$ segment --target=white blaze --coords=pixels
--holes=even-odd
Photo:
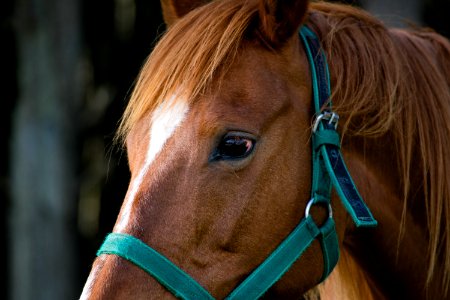
[[[159,108],[154,111],[151,120],[151,124],[149,137],[150,139],[145,161],[143,166],[136,177],[131,184],[131,188],[127,195],[126,202],[121,215],[121,218],[114,230],[116,232],[120,232],[124,230],[128,222],[131,210],[132,204],[138,191],[149,168],[159,152],[162,150],[166,142],[173,134],[175,130],[183,121],[189,109],[187,102],[183,100],[177,100],[175,96],[172,96],[169,100],[165,101]]]
[[[91,271],[86,282],[81,295],[80,298],[80,300],[85,300],[89,299],[94,280],[97,275],[99,268],[98,268],[101,264],[99,261]],[[98,259],[102,260],[104,258],[100,257]]]
[[[173,134],[175,130],[184,120],[189,109],[188,103],[183,100],[179,100],[174,96],[162,104],[159,108],[154,111],[151,120],[151,125],[149,133],[149,144],[144,164],[135,178],[132,182],[131,187],[127,195],[120,220],[116,225],[114,229],[115,232],[119,232],[123,231],[128,223],[131,211],[132,205],[135,199],[137,193],[150,166],[158,154],[163,148],[166,142]],[[98,268],[94,268],[91,272],[84,287],[80,300],[87,300],[90,296],[93,283],[98,272]]]

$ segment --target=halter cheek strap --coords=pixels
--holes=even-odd
[[[316,117],[313,127],[312,143],[313,165],[312,198],[317,200],[316,193],[326,198],[330,199],[331,186],[328,182],[331,180],[332,185],[337,192],[344,206],[352,218],[357,227],[373,227],[377,225],[376,221],[360,195],[350,175],[342,157],[340,150],[340,137],[336,130],[337,124],[339,117],[336,113],[332,111],[331,94],[331,86],[328,65],[326,57],[321,49],[320,43],[315,33],[311,31],[308,27],[303,26],[300,31],[300,36],[304,44],[310,65],[313,89],[313,94],[314,106]]]
[[[369,227],[377,224],[375,220],[359,194],[348,172],[340,152],[340,139],[336,129],[338,117],[331,109],[329,72],[325,56],[321,50],[318,38],[311,30],[304,26],[299,33],[305,46],[311,69],[314,97],[314,104],[316,119],[313,127],[312,146],[313,157],[311,198],[305,210],[305,216],[299,224],[268,258],[251,273],[226,299],[243,299],[250,300],[259,298],[289,270],[293,263],[297,261],[314,240],[318,239],[322,248],[324,267],[322,280],[328,276],[337,263],[339,256],[339,246],[330,204],[331,198],[331,189],[333,185],[344,205],[357,226]],[[209,292],[186,273],[161,254],[133,236],[119,233],[110,233],[98,251],[96,255],[107,254],[117,255],[133,263],[151,275],[176,296],[183,299],[214,299]],[[325,205],[329,211],[329,218],[319,227],[308,213],[312,205]]]

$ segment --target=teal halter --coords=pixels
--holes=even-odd
[[[346,167],[340,152],[340,137],[336,130],[339,117],[332,111],[330,98],[331,92],[328,66],[317,36],[306,25],[300,29],[300,36],[304,44],[310,65],[312,77],[312,85],[315,111],[317,116],[313,127],[312,144],[312,184],[311,199],[308,203],[305,212],[305,216],[300,223],[269,257],[250,274],[239,286],[228,295],[225,299],[258,299],[273,285],[278,281],[311,244],[315,239],[319,240],[322,248],[324,267],[322,281],[326,278],[336,265],[339,257],[339,245],[330,203],[331,199],[331,188],[334,187],[345,207],[358,227],[372,227],[378,224],[360,196]],[[117,255],[135,264],[152,276],[178,298],[191,300],[214,299],[209,292],[205,289],[190,276],[165,257],[135,237],[126,234],[112,233],[107,236],[96,255],[107,254]],[[329,218],[319,227],[310,216],[309,211],[312,205],[320,205],[328,208]]]

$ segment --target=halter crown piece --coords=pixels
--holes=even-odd
[[[331,92],[328,65],[317,35],[307,27],[303,26],[299,33],[305,47],[312,75],[313,98],[316,117],[313,128],[312,137],[312,184],[311,199],[308,203],[305,212],[305,216],[299,224],[281,244],[235,289],[225,299],[258,299],[288,271],[294,262],[298,260],[315,239],[319,240],[322,248],[324,267],[322,281],[326,278],[336,265],[339,257],[339,245],[330,203],[331,199],[331,190],[333,186],[357,227],[373,227],[378,224],[362,199],[346,167],[340,151],[340,137],[336,130],[339,116],[332,111],[330,98]],[[214,299],[211,294],[190,276],[165,257],[138,239],[130,235],[118,233],[109,233],[96,255],[107,254],[117,255],[135,264],[152,276],[177,297],[183,299]],[[328,207],[329,215],[328,219],[319,227],[308,213],[313,205],[324,205]]]

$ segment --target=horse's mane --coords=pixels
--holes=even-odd
[[[348,6],[323,3],[310,4],[309,17],[307,21],[320,36],[330,64],[332,74],[339,74],[332,83],[333,97],[338,104],[338,111],[346,122],[343,127],[347,136],[379,137],[389,133],[395,138],[403,188],[404,205],[403,222],[412,188],[410,182],[416,171],[421,173],[429,234],[429,259],[428,282],[432,280],[438,264],[444,263],[445,273],[443,277],[446,293],[450,280],[450,156],[448,152],[450,145],[450,47],[447,40],[430,31],[387,30],[381,23],[361,10]],[[213,82],[225,73],[250,31],[255,30],[255,22],[258,15],[256,1],[225,0],[212,2],[191,12],[172,26],[157,45],[142,69],[119,129],[118,138],[124,140],[136,122],[174,95],[181,101],[192,101],[207,90]]]
[[[363,11],[347,6],[319,3],[313,5],[310,20],[314,28],[322,38],[323,47],[327,52],[331,72],[337,74],[333,83],[333,98],[339,103],[337,109],[346,121],[343,129],[347,134],[368,137],[379,137],[388,133],[393,135],[397,150],[397,159],[400,163],[400,173],[402,180],[404,201],[400,239],[403,233],[408,203],[407,199],[419,188],[411,186],[412,178],[419,175],[426,209],[429,235],[429,266],[427,280],[428,284],[432,280],[438,264],[444,264],[443,282],[446,294],[450,281],[450,123],[450,45],[446,39],[429,30],[410,30],[388,29],[380,22]]]

